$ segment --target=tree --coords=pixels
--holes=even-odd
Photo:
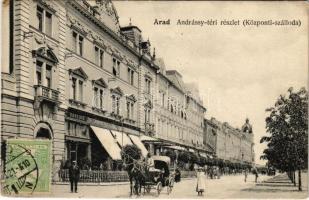
[[[180,152],[178,156],[178,160],[184,162],[184,163],[188,163],[190,161],[191,157],[189,152],[183,151],[185,152]]]
[[[191,153],[190,158],[190,162],[193,164],[197,164],[199,159],[198,160],[198,156],[194,153]]]
[[[126,147],[125,145],[121,151],[122,160],[123,159],[125,159],[128,155],[130,159],[132,159],[139,160],[142,156],[141,150],[136,146],[134,145],[126,145]]]
[[[301,185],[301,169],[307,169],[308,153],[308,94],[304,87],[297,92],[293,92],[293,88],[289,88],[287,96],[280,95],[273,108],[272,107],[265,110],[270,114],[266,119],[266,129],[270,136],[265,136],[261,138],[260,143],[267,142],[267,147],[264,151],[260,159],[267,159],[270,165],[280,170],[287,172],[292,172],[298,170],[299,182],[299,190],[302,190]]]

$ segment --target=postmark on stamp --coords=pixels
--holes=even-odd
[[[12,139],[8,139],[7,142],[6,154],[5,171],[5,180],[2,189],[3,193],[7,195],[32,194],[35,193],[44,193],[50,191],[51,173],[51,140],[30,140]]]

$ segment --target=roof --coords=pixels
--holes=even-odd
[[[125,31],[130,30],[134,28],[138,30],[140,32],[142,32],[138,27],[133,25],[128,25],[130,26],[126,26],[119,28],[122,30],[120,31]]]
[[[166,73],[167,78],[172,81],[173,84],[177,87],[184,92],[186,92],[186,88],[184,83],[182,79],[182,76],[178,71],[174,70],[167,70]]]

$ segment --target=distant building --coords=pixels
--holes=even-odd
[[[211,120],[205,119],[206,132],[204,130],[204,142],[215,147],[215,154],[218,159],[228,160],[232,162],[245,162],[250,163],[254,162],[254,146],[252,126],[249,124],[249,120],[247,119],[244,125],[241,130],[231,126],[226,122],[223,123],[218,121],[214,118],[209,119]],[[215,145],[213,144],[215,140]]]

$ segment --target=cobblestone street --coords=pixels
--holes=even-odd
[[[196,178],[182,180],[181,182],[175,184],[172,193],[168,196],[166,188],[163,189],[159,197],[160,198],[205,198],[209,199],[218,198],[290,198],[305,198],[307,195],[307,183],[306,179],[308,174],[303,174],[304,179],[303,182],[303,192],[297,192],[297,187],[289,187],[289,189],[277,187],[271,187],[259,186],[264,181],[272,177],[266,176],[259,176],[259,184],[255,184],[253,175],[248,175],[248,181],[244,183],[244,176],[240,175],[232,176],[225,176],[220,179],[206,179],[206,192],[203,197],[198,197],[195,191],[196,182]],[[69,193],[69,185],[53,185],[53,194],[50,196],[57,197],[66,197],[81,198],[85,197],[90,198],[129,198],[129,184],[124,184],[120,185],[105,185],[79,186],[79,193]],[[156,190],[151,190],[150,194],[146,194],[141,198],[156,198]],[[131,198],[137,198],[135,195]]]

